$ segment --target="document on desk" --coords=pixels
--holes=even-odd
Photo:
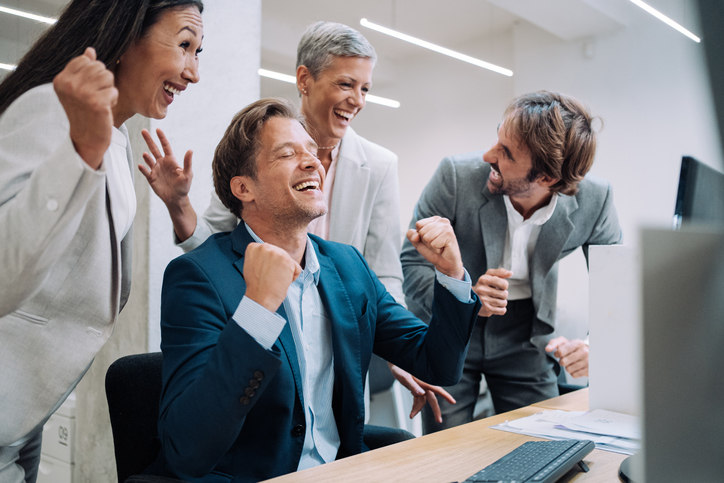
[[[640,447],[640,432],[637,418],[625,414],[602,410],[580,411],[547,410],[534,415],[506,422],[492,427],[494,429],[550,439],[586,439],[594,441],[598,449],[627,454],[634,454]]]

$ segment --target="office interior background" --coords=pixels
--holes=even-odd
[[[257,75],[259,67],[293,76],[297,42],[305,27],[316,20],[338,21],[356,27],[375,47],[379,56],[370,93],[399,101],[399,109],[369,103],[351,125],[359,134],[394,151],[399,157],[401,226],[406,229],[415,201],[444,155],[487,149],[496,141],[496,129],[506,104],[516,95],[539,89],[560,91],[580,98],[601,121],[593,174],[611,181],[626,243],[636,246],[639,226],[670,226],[672,218],[681,157],[688,154],[722,171],[724,164],[705,61],[704,45],[682,35],[626,0],[369,0],[362,2],[331,0],[206,0],[204,14],[205,34],[200,83],[191,87],[173,103],[165,120],[132,119],[129,123],[137,161],[145,148],[137,132],[142,128],[164,128],[177,154],[193,148],[195,176],[191,196],[197,211],[205,210],[212,187],[210,165],[214,148],[235,111],[262,95],[298,99],[294,85]],[[135,228],[133,293],[111,339],[77,389],[76,400],[73,481],[114,481],[115,471],[103,383],[106,367],[120,355],[159,350],[160,285],[166,263],[181,253],[172,243],[172,228],[164,207],[149,190],[146,181],[136,172],[139,206]],[[0,13],[0,64],[15,64],[48,24]],[[397,40],[359,25],[362,18],[514,71],[509,77]],[[649,4],[701,37],[695,0],[649,0]],[[0,0],[0,5],[55,17],[67,2],[63,0]]]

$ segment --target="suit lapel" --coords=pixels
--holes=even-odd
[[[121,287],[120,310],[122,310],[126,303],[130,294],[132,274],[132,256],[133,234],[133,226],[131,226],[125,236],[121,241],[120,247],[121,253]],[[126,153],[132,182],[134,179],[133,154],[132,155],[131,144],[125,123],[119,128],[126,138]]]
[[[578,207],[576,199],[570,196],[560,195],[558,198],[556,208],[550,219],[542,226],[529,266],[533,299],[539,301],[541,305],[538,310],[539,315],[546,316],[552,312],[552,298],[543,293],[545,278],[559,258],[565,244],[574,228],[570,216]]]
[[[339,156],[337,163],[330,210],[329,231],[329,239],[355,245],[356,230],[359,230],[359,222],[349,214],[359,212],[359,202],[364,196],[367,191],[370,180],[370,171],[364,151],[356,135],[349,127],[342,140]]]
[[[319,293],[330,321],[332,334],[335,378],[334,389],[334,399],[335,413],[339,426],[346,421],[354,422],[364,411],[360,404],[363,400],[363,377],[361,365],[361,342],[359,329],[349,294],[343,283],[338,271],[331,258],[322,254],[317,250],[321,270],[319,284]]]
[[[486,185],[485,185],[482,192],[483,203],[479,210],[479,217],[485,254],[487,268],[497,268],[502,266],[503,260],[503,254],[507,233],[507,214],[502,196],[491,194]],[[487,180],[487,174],[484,179]]]
[[[297,394],[303,406],[304,402],[302,383],[302,379],[296,347],[283,303],[276,312],[287,321],[275,345],[286,357],[294,377]],[[243,279],[244,256],[247,245],[255,241],[247,230],[245,223],[240,222],[232,233],[232,248],[239,257],[233,264],[238,271]]]

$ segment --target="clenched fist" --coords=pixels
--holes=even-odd
[[[454,231],[448,219],[438,216],[434,216],[416,221],[415,229],[408,230],[407,237],[418,252],[427,260],[434,265],[437,270],[450,277],[462,280],[464,276],[464,271],[460,251]]]
[[[480,299],[482,305],[478,315],[482,317],[488,317],[492,315],[501,315],[505,314],[507,310],[508,288],[508,283],[507,279],[512,276],[512,272],[502,268],[493,268],[486,271],[476,282],[473,287],[473,291],[477,294]]]
[[[86,163],[94,169],[98,169],[102,162],[104,154],[110,144],[114,122],[112,110],[118,99],[118,91],[115,86],[113,73],[106,68],[104,64],[96,59],[96,52],[92,47],[88,47],[83,54],[71,60],[61,72],[53,80],[54,89],[67,115],[70,126],[70,137],[77,152]]]
[[[276,311],[285,299],[289,287],[301,272],[301,267],[285,250],[268,243],[250,243],[245,250],[243,274],[246,285],[245,296],[256,302],[272,312]]]

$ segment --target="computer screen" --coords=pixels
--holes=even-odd
[[[705,224],[724,225],[724,174],[690,156],[685,156],[682,158],[674,216],[674,226],[677,230],[684,224]]]

